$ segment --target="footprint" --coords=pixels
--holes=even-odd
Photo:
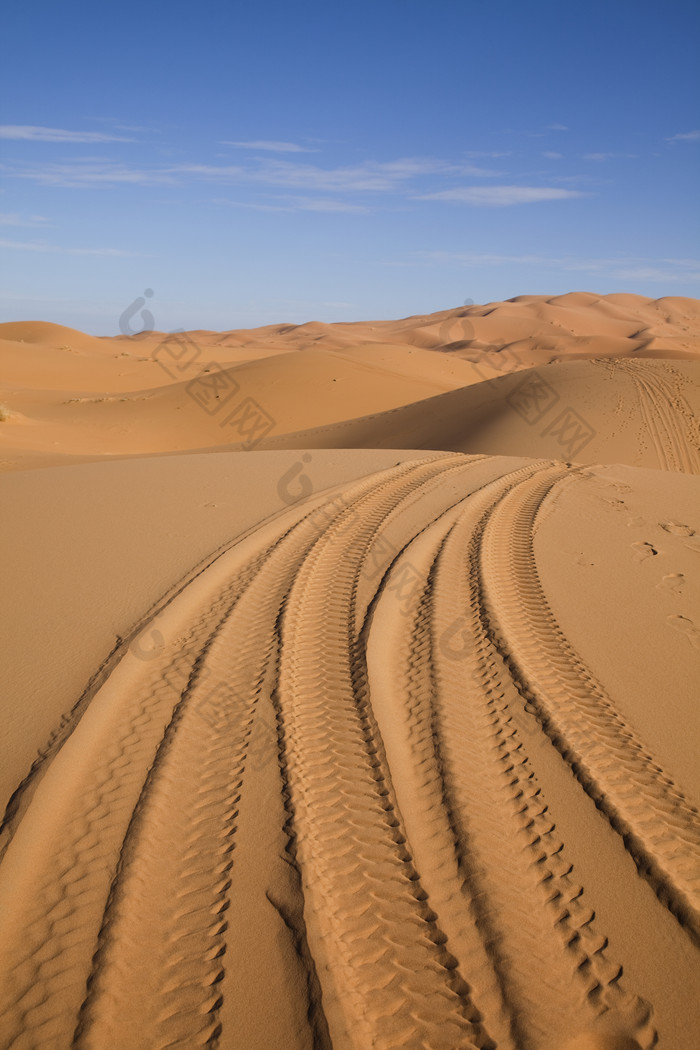
[[[618,499],[611,499],[603,498],[603,502],[604,502],[611,506],[611,508],[618,511],[622,511],[627,509],[624,500]]]
[[[667,623],[674,628],[680,631],[686,635],[691,645],[695,648],[700,649],[700,630],[691,619],[679,614],[667,617]]]
[[[656,556],[659,552],[651,543],[640,541],[631,544],[635,558],[639,562],[641,562],[652,556]]]
[[[630,519],[626,523],[628,527],[642,527],[646,525],[646,521],[642,516],[638,516]]]
[[[664,575],[661,582],[657,584],[657,588],[664,588],[678,594],[682,593],[685,588],[686,582],[684,574],[680,573],[676,573],[672,574]]]
[[[689,540],[684,544],[687,548],[695,552],[700,553],[700,539],[698,540]]]
[[[695,535],[695,530],[687,525],[671,521],[658,523],[667,532],[674,535],[687,536],[689,537]]]

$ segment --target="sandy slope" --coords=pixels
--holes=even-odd
[[[0,423],[3,513],[3,758],[0,791],[8,804],[0,835],[0,1048],[232,1048],[340,1050],[411,1047],[529,1050],[688,1050],[700,1028],[700,791],[696,689],[700,665],[699,308],[696,301],[573,293],[360,325],[274,325],[255,331],[102,339],[38,322],[0,326],[1,392],[10,416]],[[223,432],[216,392],[228,409],[250,398],[272,424]],[[191,365],[210,367],[193,397]]]
[[[599,439],[585,457],[655,467],[664,450],[640,447],[639,433],[659,411],[656,400],[697,398],[700,310],[695,300],[573,294],[554,298],[525,296],[509,301],[387,322],[269,326],[249,332],[148,333],[138,337],[97,338],[59,326],[36,322],[0,324],[0,400],[10,411],[0,428],[0,469],[17,469],[88,458],[216,448],[252,447],[273,440],[271,447],[303,446],[450,448],[455,450],[505,452],[523,439],[523,455],[555,455],[561,412],[574,411],[584,432],[595,430]],[[557,412],[525,412],[521,435],[509,409],[513,401],[531,398],[534,383],[538,405]],[[445,439],[429,425],[432,418],[441,426],[443,412],[452,417]],[[417,420],[424,437],[399,440],[396,429],[415,430]],[[505,398],[507,407],[483,414],[480,407]],[[553,424],[555,437],[541,442],[537,432]],[[628,448],[619,436],[621,422],[627,426]],[[421,402],[442,395],[424,414]],[[490,381],[489,398],[484,401],[483,381]],[[605,367],[583,363],[589,359],[606,361]],[[537,367],[529,380],[518,372]],[[678,469],[693,469],[682,457]]]
[[[358,447],[401,448],[409,444],[423,448],[503,454],[513,451],[532,456],[552,456],[584,462],[624,463],[692,473],[700,473],[700,362],[639,361],[628,359],[561,362],[490,380],[387,412],[278,437],[263,438],[260,448]]]
[[[661,764],[625,717],[635,687],[609,693],[600,659],[587,664],[554,618],[532,567],[534,530],[559,538],[557,515],[572,497],[595,511],[606,472],[580,472],[549,461],[436,455],[380,472],[329,494],[302,500],[214,558],[118,652],[120,657],[61,747],[23,792],[0,873],[3,961],[2,1023],[9,1045],[64,1046],[121,1046],[197,1045],[221,1027],[220,1046],[487,1046],[556,1046],[601,1018],[635,1032],[641,1046],[651,1046],[655,1027],[669,1048],[697,1024],[693,995],[700,902],[687,865],[698,844],[697,783],[678,780],[684,761]],[[687,492],[694,481],[678,475],[667,493],[677,517],[687,517]],[[623,607],[637,564],[633,558],[617,572],[617,604]],[[666,681],[673,694],[684,690],[682,650]],[[637,619],[637,649],[652,643],[644,609]],[[608,584],[601,580],[587,607],[590,614]],[[612,531],[631,537],[620,514]],[[619,980],[620,962],[635,980]],[[698,551],[684,546],[689,568]],[[587,870],[583,897],[577,867]]]

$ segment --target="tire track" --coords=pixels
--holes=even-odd
[[[690,407],[682,396],[666,379],[664,371],[653,367],[652,362],[621,359],[615,363],[630,375],[636,388],[645,425],[655,447],[660,467],[677,472],[700,473],[700,453],[693,443],[692,428],[697,426]]]
[[[586,790],[624,838],[625,845],[660,897],[697,941],[700,937],[700,815],[640,741],[562,633],[550,609],[538,577],[532,541],[536,513],[557,479],[536,478],[504,497],[485,528],[482,556],[487,613],[498,645],[525,698],[535,707],[543,726]]]
[[[364,477],[285,511],[212,559],[143,625],[141,640],[158,624],[164,645],[146,657],[139,639],[108,676],[40,781],[0,865],[0,1048],[146,1050],[236,1046],[237,982],[248,978],[240,947],[251,942],[237,851],[246,840],[238,812],[256,798],[252,731],[266,711],[276,722],[266,737],[267,781],[278,793],[269,851],[245,854],[273,905],[305,979],[291,989],[307,1028],[290,1034],[284,1049],[357,1050],[396,1048],[546,1050],[603,1018],[617,1018],[645,1049],[655,1042],[647,1005],[624,989],[558,837],[516,717],[526,702],[536,707],[542,727],[617,830],[652,884],[689,930],[697,931],[697,874],[687,858],[700,845],[696,814],[634,736],[558,628],[539,584],[531,541],[542,500],[573,473],[561,465],[510,458],[437,454]]]
[[[457,522],[440,523],[412,543],[404,556],[423,567],[426,583],[412,605],[410,632],[388,586],[378,602],[372,627],[389,643],[381,654],[370,638],[370,675],[373,703],[386,743],[398,799],[422,881],[463,977],[468,975],[474,1000],[499,1047],[530,1048],[585,1030],[597,1016],[615,1007],[640,1038],[649,1010],[633,996],[624,996],[616,986],[620,970],[602,954],[607,940],[592,927],[592,913],[581,904],[581,888],[571,881],[562,843],[554,836],[546,805],[509,714],[509,705],[520,700],[483,628],[478,567],[478,543],[488,514],[505,493],[534,472],[531,467],[503,476],[466,501]],[[456,652],[443,642],[459,623],[460,649]]]
[[[272,656],[277,617],[287,591],[305,556],[333,519],[333,512],[306,516],[271,549],[197,660],[200,677],[183,697],[163,741],[125,842],[120,868],[104,920],[88,998],[81,1015],[76,1046],[162,1047],[210,1044],[218,1038],[220,997],[217,986],[223,976],[226,922],[221,918],[230,905],[227,894],[235,839],[237,806],[243,786],[248,740]],[[412,475],[412,468],[390,471],[383,482],[375,476],[348,491],[335,514],[354,517],[368,500],[404,484],[403,475]],[[173,897],[162,898],[164,879],[173,887]]]
[[[57,805],[51,794],[56,785],[47,773],[19,830],[26,830],[30,821],[45,822],[44,809],[57,809],[50,839],[28,844],[20,832],[11,844],[1,870],[0,897],[4,919],[0,933],[0,947],[14,963],[0,989],[0,1019],[8,1048],[24,1033],[31,1031],[33,1047],[69,1045],[58,1041],[57,1032],[72,1031],[83,996],[102,915],[129,821],[138,801],[150,765],[177,702],[198,676],[197,658],[218,621],[235,600],[238,586],[255,571],[256,555],[252,566],[242,567],[222,589],[210,596],[211,604],[194,612],[194,621],[148,665],[127,653],[54,763],[54,774],[65,763],[78,762],[81,774],[76,780],[67,768],[63,785],[66,795]],[[107,725],[90,726],[90,714],[102,714]]]
[[[31,1031],[32,1047],[69,1045],[91,970],[91,960],[127,829],[139,801],[146,777],[174,710],[202,676],[200,656],[275,544],[310,512],[300,507],[269,523],[223,555],[180,592],[157,622],[170,625],[171,639],[152,661],[146,663],[128,651],[98,694],[42,781],[0,869],[0,953],[12,961],[0,986],[0,1024],[7,1048]]]
[[[290,594],[283,619],[279,698],[283,720],[297,858],[302,872],[309,942],[322,982],[326,1015],[334,1048],[357,1047],[478,1047],[478,1033],[470,1019],[474,1011],[460,982],[452,980],[453,959],[441,948],[444,937],[435,924],[409,856],[379,743],[372,729],[359,653],[350,628],[355,593],[365,551],[393,501],[383,497],[367,508],[359,526],[349,535],[342,525],[330,530],[306,560]]]

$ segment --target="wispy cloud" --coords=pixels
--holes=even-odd
[[[396,190],[413,179],[428,176],[495,176],[499,174],[468,164],[454,164],[429,158],[401,158],[390,162],[369,162],[349,167],[323,168],[315,165],[279,160],[269,160],[255,167],[204,165],[178,165],[166,170],[171,174],[194,175],[221,182],[242,181],[302,190],[346,193],[355,192],[388,192]]]
[[[37,126],[15,125],[0,125],[0,139],[62,143],[90,143],[113,142],[133,142],[133,139],[99,132],[85,132]]]
[[[568,257],[550,257],[538,255],[505,255],[493,253],[460,253],[440,251],[414,253],[422,260],[440,263],[455,263],[470,267],[500,266],[507,265],[540,267],[545,270],[562,270],[570,272],[591,273],[624,281],[664,281],[670,283],[687,283],[700,280],[700,260],[667,258],[655,259],[640,257],[597,258],[591,259]]]
[[[73,163],[58,163],[38,165],[26,165],[17,169],[5,164],[0,167],[9,176],[33,181],[43,185],[76,188],[107,186],[122,184],[159,185],[176,185],[177,181],[167,169],[163,171],[139,169],[108,160],[98,161],[90,159]]]
[[[550,123],[536,131],[532,131],[524,129],[514,129],[512,128],[504,129],[504,133],[523,135],[530,138],[538,138],[547,137],[552,132],[569,132],[569,127],[560,123]]]
[[[293,195],[285,195],[279,198],[290,202],[285,204],[276,204],[261,202],[253,202],[232,200],[223,198],[214,198],[213,203],[262,211],[277,212],[287,212],[310,211],[330,213],[344,213],[367,214],[372,210],[365,206],[333,198],[313,198]]]
[[[223,141],[222,144],[241,149],[289,153],[296,153],[319,152],[317,148],[307,147],[291,142],[263,140],[254,140],[252,141]]]
[[[349,202],[330,198],[312,198],[296,197],[294,205],[295,209],[309,211],[366,214],[371,210],[367,207]]]
[[[167,165],[136,167],[114,159],[91,156],[51,163],[7,163],[0,166],[8,176],[32,181],[42,185],[75,188],[109,186],[124,184],[149,186],[180,185],[196,180],[229,184],[248,184],[304,191],[312,196],[323,193],[348,195],[358,193],[389,193],[415,187],[416,180],[432,180],[433,185],[460,178],[495,178],[505,173],[478,166],[467,160],[457,163],[429,157],[405,157],[387,161],[367,161],[349,166],[325,167],[315,164],[272,157],[257,157],[244,164],[179,163]],[[307,204],[308,210],[331,210],[331,205]]]
[[[436,200],[482,206],[507,206],[545,201],[569,199],[584,196],[583,192],[549,187],[529,187],[510,185],[502,186],[487,186],[459,187],[418,196],[414,199],[425,200]]]
[[[672,143],[684,141],[700,141],[700,130],[694,130],[684,133],[679,133],[667,138],[666,141]]]
[[[132,257],[135,253],[118,249],[106,248],[70,248],[38,242],[22,242],[0,239],[0,248],[35,252],[42,253],[95,256],[114,257]]]
[[[46,217],[36,215],[24,216],[17,213],[0,213],[0,226],[25,227],[45,227],[49,221]]]
[[[34,181],[40,185],[74,188],[114,188],[121,185],[146,186],[183,186],[194,181],[217,183],[223,186],[273,187],[288,191],[283,202],[252,201],[247,204],[263,210],[291,209],[296,210],[357,213],[366,211],[365,203],[352,198],[369,194],[398,195],[412,200],[441,201],[495,207],[575,198],[584,195],[579,189],[532,185],[454,185],[457,180],[502,177],[504,173],[479,167],[467,161],[457,163],[429,157],[404,157],[389,161],[367,161],[352,166],[330,167],[276,158],[257,158],[252,163],[231,165],[223,164],[179,163],[154,167],[134,167],[116,160],[86,157],[70,162],[43,164],[6,164],[0,166],[11,177]]]
[[[542,156],[548,159],[556,160],[563,159],[563,154],[553,151],[543,151]]]
[[[636,159],[636,155],[628,153],[618,152],[595,152],[591,153],[583,154],[582,157],[584,160],[596,162],[603,162],[612,159]]]

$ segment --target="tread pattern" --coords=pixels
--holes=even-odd
[[[536,513],[553,486],[550,478],[535,478],[504,498],[486,525],[484,543],[486,607],[494,625],[494,634],[522,693],[536,709],[545,729],[592,797],[624,837],[626,845],[659,894],[694,936],[700,939],[700,815],[619,713],[603,688],[566,639],[550,610],[537,573],[532,540]]]
[[[536,710],[545,745],[567,763],[607,817],[660,897],[691,935],[698,931],[698,816],[581,661],[555,621],[537,574],[532,539],[539,507],[575,473],[563,464],[438,453],[385,470],[286,510],[213,558],[143,630],[163,629],[163,646],[146,660],[127,650],[87,705],[70,737],[59,747],[22,814],[0,865],[0,1049],[122,1050],[236,1046],[226,1006],[230,983],[245,971],[235,954],[248,918],[232,890],[242,835],[240,814],[261,761],[279,800],[281,845],[268,853],[259,875],[268,900],[286,927],[307,980],[294,988],[307,1024],[288,1036],[289,1050],[388,1050],[392,1048],[546,1050],[604,1017],[614,1018],[645,1048],[655,1045],[652,1007],[627,988],[555,827],[555,800],[545,798],[515,713]],[[295,873],[287,903],[279,890],[279,867]],[[261,720],[269,722],[261,751],[255,731]]]

